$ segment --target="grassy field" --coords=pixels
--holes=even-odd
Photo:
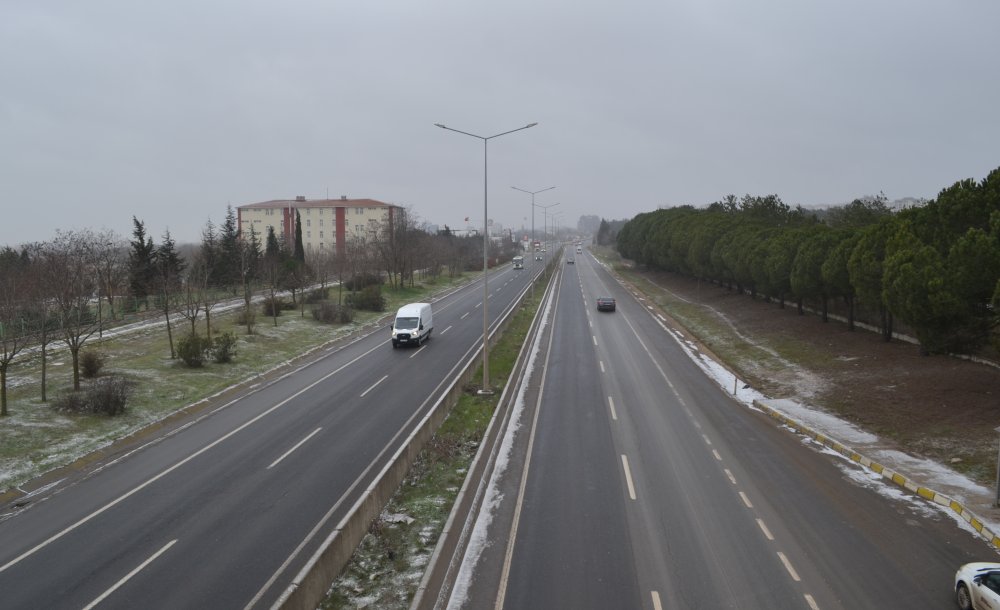
[[[48,402],[42,402],[40,357],[19,360],[9,371],[8,405],[10,416],[0,419],[0,494],[42,474],[65,465],[237,384],[243,383],[295,359],[324,344],[368,327],[403,303],[427,298],[434,293],[466,281],[465,277],[451,279],[446,278],[396,290],[382,290],[387,302],[386,312],[357,312],[351,325],[332,325],[315,322],[307,306],[304,318],[299,311],[284,311],[277,319],[277,325],[258,311],[254,335],[247,335],[245,326],[236,325],[236,312],[213,315],[213,334],[229,330],[238,336],[235,360],[228,364],[217,364],[207,360],[203,368],[194,369],[171,357],[165,324],[152,324],[124,336],[102,340],[92,337],[82,349],[99,353],[106,362],[101,375],[119,374],[134,382],[134,392],[123,415],[113,417],[61,413],[52,408],[56,398],[72,389],[72,363],[67,349],[49,354],[47,373]],[[191,328],[185,323],[174,327],[174,342]],[[204,333],[204,320],[199,322],[199,332]],[[331,289],[332,298],[336,299],[336,289]]]

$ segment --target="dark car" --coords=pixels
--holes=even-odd
[[[575,264],[575,260],[573,257],[569,257],[566,262],[568,263],[566,264]]]
[[[610,297],[597,297],[597,310],[600,311],[612,311],[612,312],[616,310],[616,302],[614,298]]]

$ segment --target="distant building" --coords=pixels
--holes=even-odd
[[[304,196],[298,196],[293,200],[274,200],[239,206],[237,212],[241,235],[248,235],[252,228],[262,241],[266,238],[268,227],[272,227],[277,237],[289,244],[294,244],[295,212],[300,212],[303,243],[306,253],[333,250],[339,255],[343,254],[348,240],[366,237],[372,237],[383,227],[392,222],[397,215],[399,207],[372,199],[348,199],[345,195],[338,199],[307,200]]]

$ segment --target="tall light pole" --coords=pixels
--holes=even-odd
[[[547,214],[546,209],[560,205],[561,205],[561,201],[556,203],[553,203],[546,206],[540,205],[540,204],[536,206],[543,209],[543,217],[544,221],[543,228],[543,241],[547,233]]]
[[[489,241],[488,230],[488,183],[487,179],[488,173],[488,140],[536,126],[536,122],[511,130],[490,136],[482,136],[459,130],[438,123],[434,126],[482,140],[484,145],[484,188],[483,257],[483,291],[484,295],[483,306],[483,383],[479,394],[492,394],[489,386],[488,353],[488,245]]]
[[[532,205],[532,215],[531,238],[531,253],[533,259],[534,251],[533,252],[535,238],[534,221],[535,195],[542,192],[556,188],[555,186],[549,187],[536,191],[530,191],[513,186],[511,188],[531,195],[532,199],[531,203]]]

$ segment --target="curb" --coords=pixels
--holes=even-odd
[[[1000,550],[1000,534],[994,532],[986,527],[982,518],[951,497],[923,486],[901,474],[859,453],[848,446],[825,434],[818,432],[760,401],[755,399],[753,405],[771,417],[790,427],[797,432],[805,435],[851,460],[877,473],[884,479],[919,496],[949,509],[966,521],[978,534],[996,549]]]

